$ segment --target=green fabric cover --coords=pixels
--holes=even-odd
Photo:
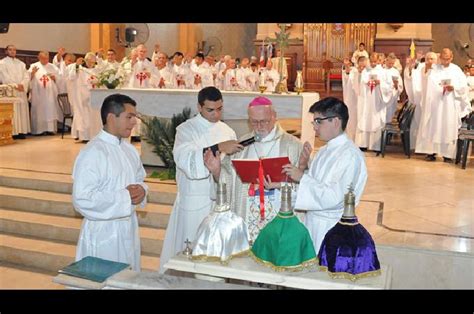
[[[274,266],[281,267],[298,267],[303,266],[316,259],[316,254],[312,240],[307,229],[292,212],[285,213],[279,212],[275,218],[264,227],[260,232],[251,250],[254,256],[263,263],[269,263]]]

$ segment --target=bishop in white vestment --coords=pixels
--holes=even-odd
[[[264,189],[264,218],[261,220],[259,189],[257,184],[252,190],[251,184],[242,182],[231,162],[234,159],[254,159],[276,157],[289,157],[291,164],[297,166],[299,162],[299,158],[303,145],[298,139],[284,130],[277,121],[277,117],[270,100],[265,97],[256,97],[249,105],[248,111],[250,123],[253,129],[252,133],[242,136],[241,141],[253,137],[257,136],[261,139],[246,147],[240,152],[224,158],[221,164],[222,169],[220,175],[220,180],[226,184],[228,190],[227,193],[232,210],[237,214],[243,218],[247,225],[250,241],[255,241],[260,231],[273,219],[280,209],[280,183],[275,183],[270,188],[269,186]]]
[[[103,108],[106,118],[104,129],[81,150],[74,165],[73,174],[73,192],[72,196],[74,208],[84,217],[79,238],[76,254],[76,261],[89,256],[130,264],[133,271],[140,271],[140,239],[138,222],[135,208],[138,205],[142,207],[146,206],[146,195],[148,188],[144,181],[146,174],[137,150],[126,140],[130,135],[131,130],[136,122],[136,103],[126,95],[113,94],[104,99]],[[123,110],[118,117],[114,113]]]

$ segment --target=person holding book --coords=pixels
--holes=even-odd
[[[72,197],[75,210],[84,217],[79,237],[76,254],[76,262],[87,256],[96,257],[112,261],[130,264],[133,270],[140,271],[140,240],[138,222],[135,209],[137,205],[144,207],[146,203],[146,196],[148,188],[144,181],[146,173],[136,148],[126,141],[136,123],[136,102],[128,96],[119,94],[114,94],[105,98],[101,108],[101,116],[104,127],[97,136],[88,143],[80,152],[75,162],[73,172],[73,188]]]
[[[367,179],[367,171],[363,153],[348,137],[345,131],[349,117],[347,106],[339,99],[332,97],[328,97],[313,104],[309,110],[314,116],[313,126],[316,134],[320,140],[327,142],[325,146],[321,147],[311,163],[308,171],[289,164],[284,166],[284,173],[299,184],[296,197],[295,209],[306,211],[304,222],[310,233],[316,252],[319,252],[320,247],[326,233],[339,221],[342,216],[344,208],[343,200],[349,186],[353,185],[357,205],[363,192]],[[300,159],[308,157],[304,152]]]
[[[160,259],[160,274],[165,272],[164,266],[169,259],[185,249],[185,242],[189,241],[194,244],[198,228],[202,221],[211,212],[214,203],[211,197],[211,188],[213,184],[213,180],[209,170],[205,167],[204,161],[206,157],[214,153],[218,156],[235,153],[242,149],[242,145],[237,142],[236,134],[228,125],[221,121],[223,106],[223,100],[221,92],[213,86],[203,88],[199,91],[197,107],[199,114],[179,125],[176,130],[176,137],[173,149],[173,154],[176,165],[176,179],[178,191],[168,224]]]
[[[260,190],[259,184],[244,182],[232,164],[232,160],[247,159],[264,159],[272,157],[288,157],[292,165],[298,166],[302,145],[298,139],[284,130],[277,121],[277,115],[270,100],[265,97],[257,97],[250,102],[248,109],[249,122],[252,128],[252,132],[243,136],[241,140],[256,137],[262,139],[247,146],[241,151],[231,156],[226,156],[221,162],[216,158],[207,158],[206,165],[218,180],[226,183],[227,191],[232,209],[246,221],[248,228],[250,241],[254,241],[262,228],[274,218],[280,207],[280,190],[281,182],[272,182],[271,178],[265,177]],[[299,164],[303,169],[307,167],[307,161]],[[261,200],[260,196],[262,189],[264,196]]]

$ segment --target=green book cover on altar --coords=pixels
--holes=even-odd
[[[93,281],[98,282],[102,282],[111,276],[119,272],[124,269],[131,267],[129,264],[121,263],[90,256],[88,256],[78,261],[73,263],[65,267],[58,272],[60,273]]]

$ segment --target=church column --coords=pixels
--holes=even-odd
[[[197,48],[196,37],[196,27],[194,23],[179,23],[179,30],[178,34],[179,38],[179,45],[178,50],[182,52],[184,54],[188,53],[188,52],[193,54],[193,58]]]
[[[120,61],[125,55],[125,47],[121,46],[118,42],[116,38],[116,33],[117,29],[124,30],[124,24],[104,23],[91,23],[90,26],[91,34],[90,51],[97,52],[99,48],[103,48],[105,54],[108,49],[115,49],[117,56],[117,61]]]

